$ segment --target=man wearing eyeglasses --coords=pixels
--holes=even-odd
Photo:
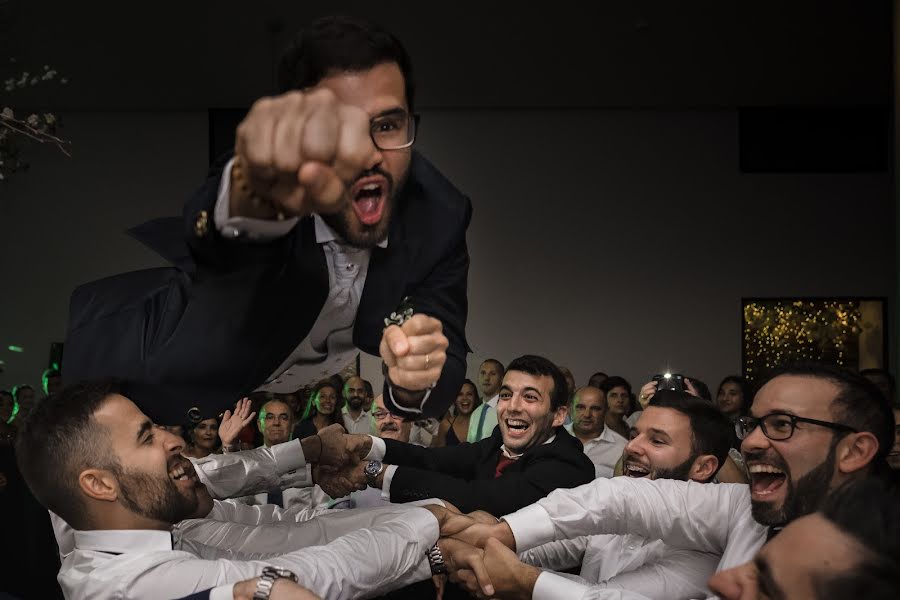
[[[751,415],[738,422],[737,433],[743,439],[741,449],[750,472],[751,484],[703,485],[691,482],[623,478],[599,479],[575,489],[558,489],[540,501],[507,516],[497,524],[471,523],[460,532],[463,524],[458,520],[443,535],[450,535],[482,549],[492,537],[520,553],[547,542],[595,534],[633,534],[661,540],[671,547],[721,553],[718,571],[751,561],[759,548],[788,523],[817,509],[831,490],[851,480],[882,474],[893,439],[894,417],[881,393],[871,382],[845,370],[819,365],[803,365],[779,370],[761,386],[753,401]],[[537,599],[565,597],[565,590],[543,585],[539,575],[523,582],[490,573],[498,597],[505,598],[504,585]]]
[[[73,296],[67,348],[66,380],[111,374],[130,381],[130,394],[157,422],[181,422],[192,405],[211,415],[250,391],[291,392],[340,370],[354,360],[359,350],[384,359],[386,404],[390,410],[414,418],[441,416],[454,398],[465,373],[468,253],[465,236],[472,204],[423,157],[412,149],[417,133],[411,62],[403,46],[391,33],[363,20],[333,17],[316,20],[296,37],[279,64],[280,95],[258,99],[237,128],[234,152],[184,207],[190,256],[178,256],[152,224],[134,232],[184,268],[180,272],[141,272],[83,286]]]

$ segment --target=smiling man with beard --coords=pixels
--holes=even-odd
[[[317,19],[297,35],[279,64],[280,95],[258,99],[235,131],[235,153],[216,165],[206,183],[185,206],[183,223],[175,235],[170,220],[155,220],[131,232],[179,267],[130,273],[80,286],[71,299],[64,378],[68,381],[114,376],[130,381],[133,399],[159,423],[182,422],[192,406],[204,414],[216,414],[255,389],[279,393],[292,392],[350,364],[360,350],[383,359],[385,367],[385,401],[390,410],[415,417],[441,417],[455,397],[465,373],[468,253],[465,235],[471,215],[471,202],[413,147],[418,125],[411,60],[398,38],[372,23],[343,16]]]
[[[195,591],[220,586],[230,599],[234,583],[258,577],[269,566],[293,571],[300,583],[323,598],[346,599],[374,596],[431,576],[426,553],[437,540],[439,522],[428,508],[394,507],[381,514],[387,517],[367,528],[355,527],[327,543],[289,552],[273,552],[270,538],[251,525],[241,543],[245,552],[253,552],[247,538],[258,537],[269,549],[257,560],[220,548],[183,540],[185,519],[209,513],[214,504],[190,461],[181,455],[185,441],[155,425],[109,381],[75,384],[39,404],[17,442],[17,460],[25,481],[40,502],[74,528],[74,548],[66,555],[57,578],[68,600],[116,598],[148,599],[180,597]],[[347,514],[351,511],[340,511],[333,517],[341,522]],[[326,526],[313,522],[313,536]]]
[[[525,552],[520,556],[521,562],[509,562],[505,565],[519,589],[501,589],[498,593],[538,598],[578,598],[599,596],[606,590],[626,589],[651,599],[668,600],[685,600],[705,595],[707,579],[713,574],[720,557],[716,553],[672,548],[659,541],[632,535],[595,535],[548,543]],[[630,439],[622,452],[625,476],[634,478],[690,480],[704,483],[712,480],[727,455],[731,438],[728,421],[709,403],[683,392],[664,390],[655,395],[632,429]],[[579,578],[575,580],[549,571],[568,571],[579,567]],[[534,581],[534,589],[527,589],[530,581]],[[451,543],[448,550],[451,555],[454,547]]]
[[[394,502],[407,502],[431,497],[445,499],[463,511],[482,510],[501,515],[533,502],[560,487],[573,487],[590,481],[594,475],[594,466],[583,453],[580,443],[562,427],[568,408],[566,384],[562,374],[552,362],[543,357],[526,355],[511,362],[504,376],[497,407],[499,424],[490,437],[473,444],[466,443],[442,448],[424,448],[369,436],[355,444],[361,448],[370,447],[368,455],[355,470],[356,480],[381,489],[384,499]]]
[[[460,532],[459,520],[452,525],[453,536],[482,549],[490,538],[495,538],[511,549],[522,552],[551,541],[569,539],[592,534],[633,534],[661,540],[670,547],[721,554],[718,570],[730,568],[751,560],[763,543],[787,523],[817,509],[832,489],[854,479],[880,475],[887,468],[885,459],[893,442],[894,417],[880,391],[869,381],[849,371],[825,365],[809,364],[781,368],[764,381],[754,399],[750,416],[739,421],[739,435],[743,438],[742,451],[751,474],[751,485],[735,484],[702,485],[692,482],[627,478],[598,479],[576,489],[561,489],[494,524],[472,522]]]
[[[343,415],[344,426],[348,433],[368,433],[370,428],[370,412],[364,409],[371,404],[371,401],[367,401],[367,389],[364,380],[358,376],[352,376],[346,381],[342,392],[346,403]]]

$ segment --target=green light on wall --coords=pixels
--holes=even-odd
[[[24,352],[24,348],[19,346],[13,345],[7,346],[9,351],[18,353],[22,353]]]

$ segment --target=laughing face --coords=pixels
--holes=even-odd
[[[765,525],[781,525],[813,511],[831,486],[835,472],[834,432],[830,428],[799,422],[790,438],[778,441],[770,440],[758,426],[742,442],[741,450],[750,475],[752,514],[758,522]],[[766,383],[755,396],[750,414],[757,419],[773,413],[783,413],[830,422],[836,421],[830,410],[831,401],[840,391],[837,385],[826,380],[807,376],[782,375]]]
[[[338,213],[322,216],[326,223],[351,245],[364,248],[371,248],[386,238],[396,193],[402,187],[408,173],[411,156],[411,148],[396,150],[381,150],[376,152],[366,171],[360,174],[349,186],[344,207]],[[366,71],[337,73],[321,80],[313,89],[327,88],[334,92],[340,102],[358,107],[367,112],[372,119],[409,115],[405,92],[404,79],[397,63],[382,63]]]
[[[477,396],[474,385],[468,382],[464,382],[457,397],[455,403],[457,410],[457,414],[463,416],[470,415],[474,410],[476,406]]]
[[[197,513],[203,484],[199,480],[192,463],[181,455],[184,445],[184,440],[155,425],[131,401],[121,395],[112,395],[94,414],[96,421],[107,429],[112,450],[118,464],[112,469],[118,484],[118,501],[129,510],[139,516],[164,526],[168,526]]]
[[[509,371],[504,375],[497,406],[498,422],[505,447],[511,454],[522,454],[528,449],[543,444],[564,421],[567,413],[567,406],[562,406],[555,410],[551,409],[551,396],[553,392],[553,379],[548,375],[536,376],[518,371]]]
[[[675,409],[649,406],[643,412],[631,430],[630,440],[623,450],[623,474],[630,477],[641,478],[686,480],[691,478],[691,471],[696,458],[692,450],[692,431],[689,417]]]

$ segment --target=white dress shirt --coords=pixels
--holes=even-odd
[[[547,569],[560,571],[580,566],[580,577],[576,579],[567,575],[551,573],[541,574],[542,584],[533,595],[533,600],[555,600],[564,598],[602,598],[605,590],[619,589],[638,593],[652,600],[686,600],[709,595],[705,584],[715,570],[721,556],[711,553],[670,548],[658,540],[650,540],[634,535],[595,535],[551,542],[524,552],[520,557],[524,562]],[[575,581],[578,586],[557,581],[562,577]],[[559,595],[564,590],[568,596]],[[575,595],[576,586],[580,592]]]
[[[663,541],[670,548],[697,551],[721,555],[717,570],[727,569],[749,561],[765,541],[767,529],[752,518],[748,486],[740,484],[708,484],[670,480],[651,480],[616,477],[611,479],[601,478],[574,489],[558,489],[536,503],[504,517],[514,534],[518,551],[523,552],[544,543],[594,534],[632,534]],[[542,573],[538,583],[549,574]]]
[[[291,570],[298,576],[300,584],[325,599],[339,600],[377,596],[431,576],[425,553],[439,538],[438,522],[431,513],[421,508],[411,507],[400,515],[393,515],[372,528],[353,531],[327,544],[299,550],[261,561],[257,560],[203,559],[192,553],[193,547],[184,546],[167,531],[135,530],[75,531],[75,550],[63,561],[58,580],[67,600],[142,599],[178,598],[199,591],[216,587],[210,598],[231,598],[234,583],[259,576],[265,566],[271,565]]]
[[[300,440],[294,440],[269,447],[261,446],[255,449],[223,454],[211,454],[203,458],[189,458],[194,464],[199,478],[206,486],[212,497],[220,499],[234,498],[248,493],[280,488],[309,487],[313,485],[311,470],[305,459]]]
[[[613,477],[615,465],[622,456],[623,449],[628,442],[624,437],[605,425],[600,435],[595,438],[583,443],[585,453],[595,466],[596,477]],[[573,426],[571,424],[564,426],[574,437]]]
[[[343,420],[345,428],[349,434],[372,434],[372,420],[371,413],[364,410],[360,411],[359,416],[355,419],[350,415],[349,410],[345,408],[343,414]]]

